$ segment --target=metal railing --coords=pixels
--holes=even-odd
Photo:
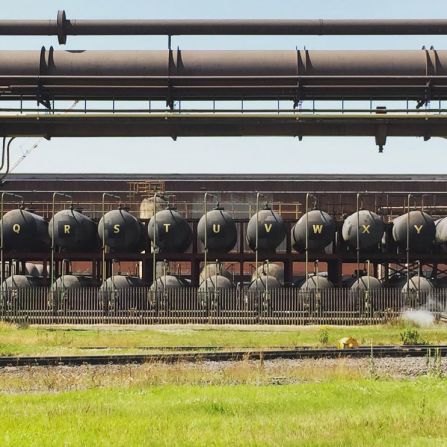
[[[444,318],[447,307],[447,289],[434,289],[429,292],[411,290],[407,293],[398,288],[361,291],[339,288],[335,289],[302,291],[297,288],[283,288],[264,291],[251,291],[245,288],[238,288],[223,290],[202,290],[197,288],[159,289],[155,291],[147,287],[103,291],[94,287],[53,290],[43,287],[27,288],[10,288],[3,291],[0,303],[0,320],[14,323],[47,324],[160,324],[168,323],[187,324],[199,323],[228,324],[335,324],[344,325],[385,323],[399,318],[403,312],[410,309],[430,311],[437,319]]]

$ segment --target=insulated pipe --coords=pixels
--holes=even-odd
[[[251,19],[160,20],[68,20],[64,11],[58,11],[57,20],[0,20],[0,35],[54,35],[58,36],[59,43],[64,44],[68,35],[431,35],[440,35],[447,34],[447,20],[441,19],[374,19],[354,20],[292,19],[288,20],[268,19],[255,20]]]
[[[174,81],[176,77],[235,77],[254,76],[259,78],[266,77],[329,77],[348,77],[367,76],[384,77],[403,76],[407,77],[440,76],[447,76],[447,50],[297,50],[250,50],[246,51],[228,50],[140,50],[98,51],[94,50],[56,51],[51,47],[47,51],[44,47],[39,51],[0,51],[0,76],[62,76],[111,77],[122,76],[145,77],[161,77],[170,76]]]
[[[290,99],[296,101],[303,99],[416,99],[422,102],[437,99],[444,99],[447,95],[447,51],[424,50],[413,51],[187,51],[59,51],[42,49],[41,51],[0,51],[0,99],[20,98],[24,99],[41,98],[47,102],[51,99],[163,99],[170,103],[174,100],[235,99]]]

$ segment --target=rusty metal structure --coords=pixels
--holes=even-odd
[[[414,51],[317,51],[302,49],[279,51],[191,51],[171,48],[171,36],[187,34],[279,35],[283,34],[350,35],[447,34],[447,20],[435,20],[68,20],[64,11],[59,11],[56,20],[0,20],[0,35],[56,35],[60,44],[65,44],[68,35],[142,35],[165,34],[169,37],[167,50],[156,51],[58,51],[51,48],[38,51],[0,51],[0,101],[8,101],[8,105],[0,108],[0,136],[86,137],[101,136],[169,136],[173,138],[191,136],[294,136],[300,138],[308,136],[373,136],[381,151],[388,136],[446,137],[445,112],[442,103],[447,93],[447,52],[432,47]],[[340,107],[333,109],[315,106],[315,101],[340,101]],[[120,101],[147,102],[147,107],[136,106],[123,111]],[[344,109],[344,101],[369,102],[370,106]],[[241,101],[241,108],[223,109],[220,102]],[[66,109],[58,104],[70,99],[84,106]],[[377,101],[406,102],[406,107],[387,107]],[[278,107],[260,108],[252,104],[259,101],[277,103]],[[191,101],[208,102],[210,107],[191,108]],[[151,102],[164,101],[167,108],[151,108]],[[46,114],[40,107],[29,107],[29,101],[35,101],[50,113]],[[107,106],[99,108],[89,105],[98,101],[106,102]],[[284,101],[290,103],[290,107],[279,106]]]
[[[284,218],[287,228],[285,241],[274,254],[269,255],[267,260],[284,264],[284,281],[292,285],[295,276],[302,275],[306,259],[305,253],[293,250],[290,232],[294,224],[306,211],[306,194],[310,192],[316,197],[318,208],[327,211],[337,223],[336,233],[340,234],[343,220],[359,208],[378,212],[389,231],[395,217],[406,213],[409,206],[413,210],[423,210],[437,219],[447,215],[447,195],[445,191],[445,175],[404,175],[396,176],[374,175],[224,175],[210,174],[181,175],[143,174],[139,175],[13,174],[4,186],[4,192],[12,192],[23,196],[26,205],[49,221],[53,213],[51,198],[54,191],[63,191],[71,196],[71,201],[97,222],[102,216],[101,196],[105,191],[121,199],[111,198],[105,202],[105,211],[116,209],[120,203],[125,204],[133,214],[146,223],[151,215],[142,209],[143,205],[152,204],[152,198],[155,193],[165,196],[189,222],[193,231],[193,241],[189,249],[182,253],[166,253],[158,257],[159,262],[165,260],[175,269],[178,264],[183,274],[190,278],[194,285],[199,286],[199,272],[204,260],[203,248],[197,238],[197,224],[203,213],[203,196],[205,192],[213,193],[235,220],[239,237],[235,248],[228,253],[217,253],[219,261],[230,264],[239,281],[245,281],[256,259],[256,253],[248,247],[246,240],[247,223],[256,211],[256,194],[262,193],[262,200],[267,202]],[[406,250],[360,251],[358,259],[355,250],[348,250],[339,240],[330,252],[310,254],[308,261],[312,263],[317,260],[326,268],[330,279],[335,285],[341,285],[344,277],[358,268],[358,260],[363,265],[368,259],[375,274],[381,269],[384,277],[406,269],[407,255]],[[153,281],[153,255],[149,249],[144,252],[106,253],[108,276],[119,263],[134,266],[141,262],[141,274],[147,285]],[[418,261],[421,269],[429,269],[436,277],[443,278],[445,271],[445,252],[427,249],[424,253],[408,253],[412,265]],[[89,253],[55,253],[60,274],[64,259],[82,263],[99,279],[102,274],[100,266],[102,257],[100,249]],[[22,252],[5,253],[5,259],[20,262],[33,261],[48,262],[50,253]],[[55,203],[54,212],[68,208],[68,199],[61,197]],[[17,199],[13,197],[5,199],[5,211],[17,207]],[[407,203],[410,192],[412,203]],[[214,254],[209,259],[214,262]]]
[[[409,176],[391,178],[294,176],[247,177],[204,176],[198,179],[153,175],[93,179],[88,189],[78,178],[6,177],[10,167],[10,146],[17,136],[64,137],[139,136],[263,136],[373,136],[381,152],[388,136],[447,137],[445,100],[447,96],[447,51],[431,47],[413,51],[318,51],[303,49],[272,51],[205,51],[172,49],[170,36],[186,34],[235,35],[311,34],[344,35],[447,34],[447,20],[317,20],[281,20],[131,21],[69,20],[62,10],[54,21],[0,21],[0,35],[55,35],[63,45],[69,35],[168,35],[168,48],[157,51],[63,51],[43,47],[38,51],[0,51],[0,135],[3,139],[1,209],[10,213],[1,223],[1,278],[10,277],[1,284],[0,317],[32,321],[175,322],[291,322],[381,322],[398,315],[403,307],[417,308],[445,301],[447,238],[437,238],[435,219],[447,219],[446,178]],[[70,199],[70,215],[77,206],[84,209],[90,223],[99,229],[93,244],[80,252],[76,242],[74,251],[54,242],[56,211],[66,210]],[[178,208],[166,228],[181,220],[191,236],[183,250],[163,250],[157,231],[157,199]],[[298,219],[304,217],[307,229],[311,199],[313,208],[332,222],[329,243],[314,252],[309,247],[309,229],[305,230],[305,246],[294,245],[291,233]],[[24,215],[44,226],[51,220],[51,250],[12,244],[21,229],[14,217]],[[258,250],[260,198],[270,203],[268,216],[280,216],[285,237],[267,253]],[[231,243],[220,250],[211,246],[207,233],[210,198],[217,202],[213,219],[232,224]],[[106,231],[119,233],[119,224],[106,219],[106,214],[133,221],[134,248],[119,250],[106,241]],[[380,235],[373,247],[360,248],[360,213],[363,209],[375,216]],[[77,264],[88,270],[85,284],[102,284],[101,288],[65,290],[65,275],[80,284],[73,273]],[[410,229],[418,233],[430,229],[423,247],[410,244]],[[31,280],[26,274],[26,261],[41,262],[42,273]],[[343,226],[349,216],[357,232],[356,241],[344,239]],[[247,241],[248,223],[255,216],[255,240]],[[18,197],[39,215],[15,209]],[[167,270],[175,286],[181,284],[179,292],[167,293]],[[371,279],[390,288],[374,296]],[[201,268],[207,274],[210,261],[215,261],[215,276],[200,277]],[[269,274],[272,264],[283,269],[282,280]],[[218,265],[231,269],[232,280],[219,274]],[[332,109],[315,103],[337,101],[340,106]],[[134,271],[122,274],[123,265],[133,265]],[[410,227],[411,211],[420,218]],[[357,278],[355,292],[345,287]],[[224,293],[219,288],[218,276],[227,287]],[[118,290],[114,278],[128,285]],[[241,103],[239,107],[227,108],[230,101]],[[156,274],[159,263],[163,264],[163,275]],[[268,282],[282,286],[270,291]],[[353,102],[358,106],[345,108],[345,102]],[[147,232],[152,215],[153,232]],[[75,101],[68,109],[62,104]],[[14,275],[22,277],[15,285]],[[129,235],[124,229],[119,238]]]

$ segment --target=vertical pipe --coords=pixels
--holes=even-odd
[[[9,196],[19,198],[23,201],[23,197],[14,193],[8,192],[2,192],[0,202],[0,217],[1,221],[0,236],[0,278],[1,283],[0,286],[1,298],[3,301],[3,293],[4,271],[4,225],[3,221],[4,205],[4,197]]]
[[[153,260],[152,265],[152,270],[153,284],[155,284],[155,295],[157,298],[157,294],[156,261],[156,235],[158,230],[157,226],[156,215],[157,211],[156,206],[156,201],[158,193],[156,192],[155,191],[153,198],[154,203],[153,206],[154,228],[153,249],[153,255],[152,253]]]
[[[259,231],[258,225],[259,223],[259,198],[264,195],[263,194],[259,192],[257,192],[256,197],[256,216],[255,237],[255,258],[256,280],[256,289],[257,291],[259,280],[258,263],[259,261],[258,247]]]
[[[407,233],[406,250],[407,272],[407,298],[408,298],[410,286],[410,201],[413,196],[410,192],[407,197]]]
[[[266,301],[267,307],[268,309],[269,297],[268,281],[269,275],[269,260],[266,260],[267,269],[266,282]]]
[[[417,296],[417,302],[419,306],[420,294],[420,290],[421,272],[421,265],[420,260],[418,260],[416,261],[417,265],[418,279]]]
[[[207,303],[208,301],[208,283],[207,278],[208,280],[207,269],[207,253],[208,249],[207,244],[207,233],[208,229],[207,225],[208,221],[207,216],[207,198],[208,194],[207,190],[204,194],[204,216],[205,222],[204,243],[204,269],[205,291],[205,299]]]
[[[307,282],[309,278],[308,271],[308,263],[309,257],[308,250],[308,211],[309,193],[306,193],[305,204],[306,221],[305,226],[305,276],[306,292],[308,288],[308,284]]]
[[[366,261],[367,265],[367,287],[368,293],[370,290],[370,261],[369,259]]]
[[[64,197],[68,198],[72,200],[72,196],[68,194],[60,192],[54,192],[52,196],[52,227],[51,248],[51,265],[50,272],[51,270],[50,278],[51,284],[50,282],[50,287],[53,285],[54,281],[54,269],[55,271],[54,262],[54,254],[55,250],[54,239],[54,229],[55,231],[54,222],[55,200],[56,196]]]
[[[307,292],[308,285],[307,280],[308,282],[309,276],[308,270],[309,254],[309,228],[308,230],[309,224],[309,199],[311,196],[314,200],[316,205],[316,197],[315,195],[310,193],[306,193],[305,204],[305,214],[306,218],[305,227],[305,278],[306,290]]]
[[[105,219],[105,198],[106,196],[120,200],[120,196],[105,192],[102,195],[102,218],[103,222],[102,235],[102,280],[105,285],[106,283],[106,278],[107,274],[106,269],[105,252],[106,248],[105,229],[106,224]],[[108,292],[107,289],[107,285],[106,287],[106,292],[105,290],[106,296]]]
[[[204,244],[204,268],[205,276],[204,274],[205,280],[205,298],[208,302],[208,285],[207,278],[208,280],[207,263],[208,247],[207,245],[208,239],[207,235],[208,229],[207,204],[207,197],[210,196],[215,198],[217,197],[213,194],[209,194],[207,190],[204,194],[204,217],[205,221]],[[217,269],[217,264],[216,267]]]
[[[356,198],[356,213],[357,221],[356,242],[356,251],[357,271],[357,284],[359,284],[359,279],[360,275],[359,271],[360,265],[360,234],[359,213],[359,207],[360,193],[357,193]]]

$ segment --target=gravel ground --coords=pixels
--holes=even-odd
[[[7,393],[40,392],[50,392],[120,386],[124,388],[130,386],[146,386],[170,384],[214,385],[239,384],[273,384],[277,385],[310,382],[322,382],[330,380],[357,380],[369,378],[398,379],[414,379],[421,376],[447,377],[447,359],[407,358],[386,358],[364,359],[344,358],[342,359],[322,359],[247,361],[240,361],[164,364],[160,363],[148,363],[140,365],[124,365],[92,366],[88,365],[73,367],[66,366],[50,367],[9,367],[0,369],[0,392]]]

